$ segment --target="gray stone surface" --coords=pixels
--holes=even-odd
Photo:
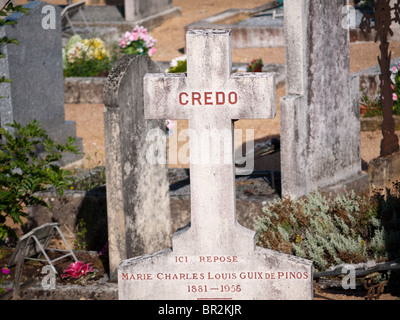
[[[39,1],[32,1],[24,6],[30,9],[29,16],[19,13],[14,13],[7,18],[16,21],[17,25],[8,25],[1,28],[0,36],[5,36],[11,39],[18,39],[19,45],[11,44],[1,47],[1,52],[5,54],[6,58],[0,60],[0,75],[12,79],[12,83],[0,83],[0,95],[4,97],[0,99],[0,124],[3,128],[7,122],[11,124],[14,120],[24,125],[33,119],[37,119],[52,139],[58,142],[64,142],[67,136],[76,137],[76,127],[75,122],[65,122],[64,107],[64,82],[62,62],[61,43],[61,30],[60,19],[56,19],[56,29],[42,29],[42,19],[46,16],[47,10],[43,15],[42,8],[46,3]],[[69,155],[69,158],[65,158],[62,164],[73,162],[82,159],[82,155],[76,156]],[[77,144],[82,151],[82,141],[78,137]]]
[[[55,289],[44,289],[42,283],[40,282],[29,288],[21,292],[21,299],[24,300],[118,300],[118,289],[116,283],[108,282],[106,277],[97,283],[88,285],[70,284],[56,287]]]
[[[400,41],[400,24],[398,23],[392,22],[391,28],[393,32],[393,34],[394,35],[390,36],[390,42],[395,41]],[[398,1],[396,0],[390,0],[390,6],[393,8]],[[396,12],[392,11],[392,19],[396,18],[395,17],[395,13]]]
[[[386,196],[389,192],[393,192],[393,190],[396,190],[395,185],[399,183],[400,179],[400,152],[398,152],[386,157],[379,157],[372,160],[369,164],[368,170],[370,183],[370,192]]]
[[[358,175],[361,173],[360,137],[359,80],[357,76],[350,76],[349,31],[342,27],[341,15],[335,14],[348,4],[348,0],[334,0],[330,1],[316,0],[286,0],[285,5],[286,71],[286,96],[281,99],[280,109],[281,115],[281,156],[282,194],[297,197],[316,189],[331,186]]]
[[[312,299],[312,262],[255,246],[255,233],[237,224],[235,202],[235,178],[232,119],[271,118],[275,116],[275,83],[273,74],[263,73],[253,73],[231,74],[231,35],[230,30],[189,30],[187,34],[188,54],[188,74],[147,74],[144,79],[145,105],[145,117],[153,118],[189,119],[191,151],[190,159],[191,225],[179,231],[173,236],[173,248],[125,260],[118,267],[118,289],[119,299],[307,299]],[[224,141],[224,151],[219,153],[215,161],[196,158],[200,149],[193,140],[196,134],[213,132],[213,130],[224,130],[229,132]],[[226,98],[223,103],[217,96],[216,91],[229,97],[232,92],[235,99]],[[194,101],[195,96],[202,97],[204,105]],[[201,154],[208,150],[201,145]],[[193,97],[191,102],[184,99]]]
[[[106,81],[106,77],[66,77],[64,83],[65,103],[70,104],[100,104],[104,103],[103,95],[104,87]]]
[[[116,64],[107,79],[104,90],[104,99],[106,107],[104,115],[106,162],[107,194],[108,230],[110,257],[110,278],[114,279],[116,275],[116,269],[121,260],[132,257],[156,251],[169,246],[171,242],[171,225],[169,203],[169,188],[166,165],[148,165],[147,161],[145,156],[150,144],[146,139],[147,132],[152,129],[163,128],[165,122],[154,120],[145,120],[144,116],[143,93],[143,77],[146,73],[158,72],[158,67],[146,56],[124,56]]]
[[[284,31],[281,18],[274,20],[272,20],[270,16],[266,17],[249,18],[251,15],[261,11],[265,8],[270,6],[270,4],[266,4],[253,9],[229,9],[225,11],[198,21],[197,21],[185,26],[185,31],[192,29],[205,29],[209,28],[222,29],[232,29],[232,44],[233,48],[269,47],[280,47],[284,46]],[[241,21],[236,23],[242,16],[246,17]],[[227,23],[225,21],[234,21]]]
[[[146,19],[152,16],[163,14],[163,12],[174,10],[172,0],[125,0],[125,19],[128,21],[138,21]]]

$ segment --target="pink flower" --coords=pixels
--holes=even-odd
[[[2,268],[2,273],[5,274],[9,274],[10,273],[10,269],[6,267]]]
[[[167,122],[168,120],[167,128],[170,129],[173,127],[174,127],[174,122],[173,121],[168,119]]]
[[[152,56],[155,52],[156,50],[153,46],[148,52],[149,56]]]
[[[126,43],[122,38],[119,43],[121,48],[125,48],[126,47]]]
[[[130,41],[134,41],[138,40],[138,35],[135,33],[131,33],[128,37],[128,38]]]
[[[62,280],[63,279],[71,277],[75,279],[94,271],[94,267],[91,267],[91,263],[84,264],[83,262],[79,261],[78,261],[74,263],[71,263],[61,276]]]
[[[393,93],[393,100],[396,101],[398,100],[398,97],[396,93]]]
[[[398,71],[399,70],[395,67],[393,67],[392,70],[393,73],[397,73]]]

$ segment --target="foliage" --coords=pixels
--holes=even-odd
[[[29,9],[21,7],[20,5],[16,6],[11,2],[1,9],[0,13],[0,17],[6,17],[10,14],[16,12],[20,12],[29,15]],[[15,44],[19,44],[18,40],[16,39],[10,39],[7,37],[3,37],[1,38],[0,39],[0,45]],[[8,25],[17,24],[17,22],[8,20],[5,18],[0,18],[0,27]],[[0,76],[0,83],[10,83],[11,79],[7,78],[4,76]],[[6,57],[4,53],[0,53],[0,59]]]
[[[105,71],[109,71],[116,59],[114,56],[112,56],[102,40],[98,38],[82,39],[78,34],[70,38],[63,52],[63,58],[64,76],[67,77],[71,76],[84,77],[89,77],[96,76]]]
[[[99,167],[92,168],[88,170],[82,169],[75,169],[71,171],[74,176],[74,180],[70,187],[71,190],[84,190],[88,191],[105,184],[106,183],[105,168],[104,166],[97,166]]]
[[[56,143],[51,140],[36,120],[33,120],[24,127],[16,122],[5,125],[15,130],[13,135],[5,128],[0,128],[0,134],[3,138],[0,143],[0,239],[3,240],[10,236],[16,238],[16,235],[12,228],[4,224],[7,217],[11,219],[14,224],[23,225],[22,217],[26,217],[25,207],[32,205],[41,205],[49,207],[50,206],[34,193],[44,190],[51,186],[58,190],[59,194],[63,195],[63,190],[67,189],[72,180],[70,172],[59,167],[56,163],[62,159],[63,153],[68,152],[77,154],[79,149],[74,145],[75,139],[68,137],[65,144]],[[41,155],[37,155],[38,151],[43,151]]]
[[[246,71],[249,72],[261,72],[262,70],[263,64],[262,59],[253,59],[248,65]]]
[[[86,240],[87,231],[86,224],[83,218],[81,218],[78,223],[77,228],[76,234],[76,238],[74,242],[76,251],[77,250],[85,250],[87,249]]]
[[[122,52],[128,55],[146,55],[151,56],[155,53],[156,49],[155,48],[156,40],[151,36],[147,33],[147,29],[142,26],[137,25],[131,32],[127,32],[120,38],[119,43]]]
[[[394,243],[400,239],[400,197],[389,205],[387,200],[357,196],[353,193],[347,196],[339,196],[333,199],[325,196],[317,191],[301,198],[293,200],[289,198],[279,199],[263,207],[263,215],[255,220],[255,228],[257,232],[257,241],[260,246],[312,260],[317,270],[324,270],[333,265],[344,263],[354,263],[365,262],[369,260],[381,261],[400,257],[399,248],[394,249]]]
[[[185,55],[175,58],[170,62],[169,67],[166,71],[168,73],[183,73],[187,72],[187,57],[188,56]]]
[[[366,111],[364,115],[362,116],[367,117],[382,116],[382,108],[381,101],[379,96],[374,98],[370,97],[365,93],[364,92],[361,98],[360,105],[364,106],[366,107]]]
[[[365,8],[373,8],[372,1],[373,0],[355,0],[354,2],[356,6],[357,7],[362,9]]]

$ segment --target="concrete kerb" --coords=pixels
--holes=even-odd
[[[21,292],[21,300],[118,300],[118,293],[117,282],[108,282],[108,276],[105,276],[94,284],[86,285],[70,284],[61,286],[57,285],[55,289],[45,289],[40,281],[28,288],[27,288]]]
[[[158,13],[136,21],[125,21],[125,18],[118,6],[108,5],[106,6],[85,6],[84,13],[90,28],[97,30],[107,29],[112,31],[110,32],[116,32],[121,33],[132,29],[137,25],[141,25],[150,30],[160,25],[167,20],[181,15],[181,7],[173,7]],[[85,22],[81,18],[79,14],[71,19],[77,29],[77,33],[83,32],[86,26]]]

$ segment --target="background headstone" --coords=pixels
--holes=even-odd
[[[275,114],[275,84],[274,73],[232,73],[231,48],[231,30],[209,30],[189,30],[186,36],[188,49],[188,74],[147,74],[144,79],[145,118],[189,119],[190,135],[190,177],[191,199],[191,226],[178,231],[173,238],[173,248],[123,261],[118,268],[118,283],[119,299],[199,299],[312,299],[312,262],[255,246],[255,232],[238,225],[236,218],[235,175],[233,144],[233,119],[256,119],[273,118]],[[217,141],[216,148],[211,148],[207,141],[210,136]],[[201,157],[212,151],[217,158]]]
[[[143,78],[146,73],[159,72],[158,66],[147,57],[141,56],[124,56],[117,63],[108,76],[104,91],[104,97],[106,108],[104,115],[107,191],[107,204],[110,268],[111,279],[116,279],[116,273],[119,263],[124,259],[157,251],[171,245],[171,223],[169,203],[169,186],[167,165],[149,165],[146,159],[146,153],[151,143],[145,139],[149,130],[156,128],[162,129],[165,125],[164,121],[150,120],[145,120],[144,116],[143,95]]]
[[[125,9],[125,17],[126,21],[141,21],[152,16],[169,14],[168,13],[170,10],[172,15],[176,15],[176,13],[180,13],[180,8],[173,6],[172,0],[125,0],[124,11]]]
[[[327,188],[352,182],[357,186],[368,185],[367,174],[361,174],[360,137],[359,80],[357,76],[350,76],[349,30],[342,27],[343,16],[342,8],[349,4],[347,0],[288,0],[284,2],[285,16],[286,70],[286,96],[280,100],[281,122],[281,158],[282,194],[297,197],[319,188]]]
[[[62,42],[60,14],[58,7],[54,6],[57,14],[55,29],[43,29],[42,20],[48,13],[45,9],[42,14],[42,9],[47,3],[39,1],[31,1],[23,7],[29,8],[29,15],[15,13],[9,16],[10,20],[17,21],[17,25],[8,25],[1,28],[0,37],[17,38],[19,45],[11,44],[0,47],[1,52],[7,56],[0,60],[0,75],[11,79],[12,83],[0,83],[0,95],[4,97],[0,99],[0,125],[4,128],[6,123],[11,123],[15,120],[23,125],[27,124],[30,120],[37,119],[53,140],[57,142],[64,142],[67,136],[76,137],[76,123],[71,121],[65,121],[64,106],[64,81],[62,59]],[[62,161],[62,165],[82,159],[82,155],[66,154]],[[82,140],[77,138],[77,144],[82,151]]]

